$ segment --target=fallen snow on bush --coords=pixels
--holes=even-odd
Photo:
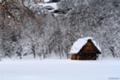
[[[112,61],[101,61],[103,60],[95,61],[80,61],[62,60],[52,60],[48,59],[50,60],[13,60],[15,61],[8,60],[4,60],[0,62],[0,80],[114,80],[120,80],[120,62],[118,61],[110,60]]]

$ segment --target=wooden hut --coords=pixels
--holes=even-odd
[[[73,45],[70,52],[71,56],[71,59],[74,60],[96,60],[97,59],[99,54],[101,54],[100,50],[101,52],[100,48],[93,39],[94,38],[88,37],[86,38],[82,38],[77,40]]]

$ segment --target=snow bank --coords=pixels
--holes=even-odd
[[[88,39],[91,39],[97,48],[101,51],[100,47],[99,46],[92,37],[84,37],[86,38],[81,38],[74,42],[73,46],[72,46],[70,51],[69,54],[71,54],[78,53],[83,46],[87,43]]]
[[[117,78],[117,80],[120,80],[120,62],[118,61],[80,61],[62,60],[29,60],[24,61],[18,60],[12,61],[8,60],[10,61],[4,61],[0,62],[0,80],[111,80],[111,78]]]

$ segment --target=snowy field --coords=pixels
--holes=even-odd
[[[80,61],[62,60],[56,60],[49,59],[45,60],[13,60],[15,61],[9,60],[4,60],[0,62],[0,80],[120,80],[120,61],[114,60],[115,61],[111,60],[112,61],[108,60],[102,61],[103,60],[95,61]]]

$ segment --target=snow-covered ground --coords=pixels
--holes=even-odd
[[[48,59],[46,60],[13,60],[15,61],[8,60],[4,60],[0,62],[0,80],[120,80],[120,61],[116,60],[110,60],[106,61],[102,60],[94,61],[80,61],[62,60],[56,60]]]

